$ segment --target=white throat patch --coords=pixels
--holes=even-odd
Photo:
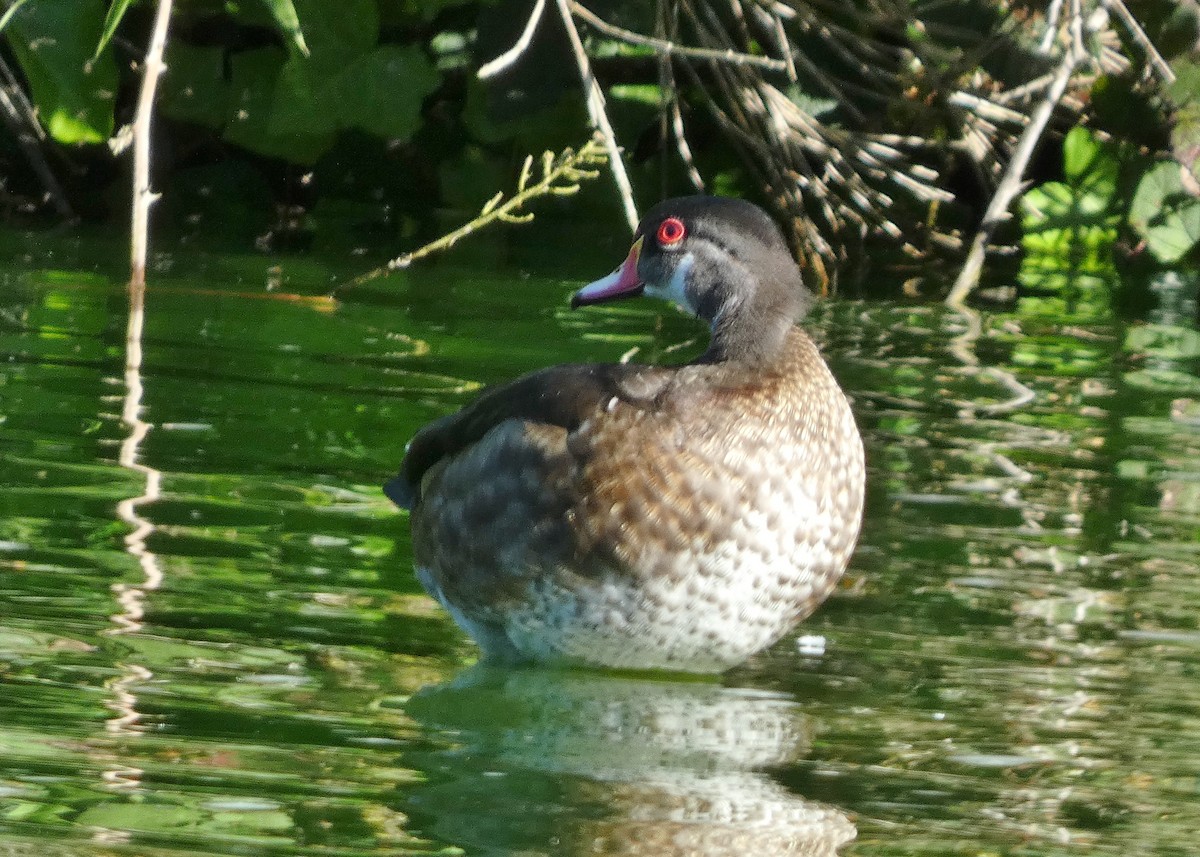
[[[693,315],[697,314],[686,295],[685,285],[687,277],[696,261],[693,253],[688,252],[680,260],[669,282],[664,285],[646,283],[645,293],[658,298],[670,300]]]

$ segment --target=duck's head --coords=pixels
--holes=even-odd
[[[706,360],[765,360],[777,353],[789,328],[806,310],[808,299],[799,271],[777,226],[761,208],[742,200],[720,197],[694,196],[668,200],[653,207],[639,224],[629,256],[614,272],[580,289],[572,298],[572,306],[588,305],[644,294],[670,300],[707,323],[713,333]]]

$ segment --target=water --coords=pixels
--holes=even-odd
[[[429,266],[331,302],[321,299],[334,273],[313,261],[178,255],[152,277],[138,372],[127,368],[128,297],[118,278],[92,272],[72,250],[0,273],[0,853],[25,855],[324,854],[1194,855],[1200,822],[1200,342],[1194,323],[1194,283],[1163,276],[1148,324],[1111,317],[1103,284],[978,317],[896,303],[824,303],[810,323],[854,402],[869,450],[870,496],[861,547],[842,590],[793,636],[719,682],[470,667],[475,650],[413,582],[406,521],[379,492],[417,426],[466,402],[477,387],[548,363],[588,359],[680,360],[701,348],[692,322],[647,301],[571,313],[564,304],[573,282],[517,271]],[[589,262],[568,276],[579,281],[607,268]]]

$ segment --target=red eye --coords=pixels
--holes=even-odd
[[[674,245],[681,241],[686,233],[685,225],[677,218],[673,217],[669,217],[662,222],[658,228],[656,237],[659,245],[663,247]]]

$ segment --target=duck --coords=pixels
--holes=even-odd
[[[861,527],[865,489],[864,448],[850,405],[814,342],[798,324],[813,300],[779,228],[761,207],[729,197],[688,196],[657,203],[641,220],[626,258],[614,271],[574,292],[573,308],[645,295],[673,302],[709,327],[709,344],[700,356],[679,366],[593,363],[554,365],[485,389],[467,406],[422,427],[409,442],[398,473],[384,485],[385,494],[410,516],[415,573],[422,586],[479,645],[485,662],[720,674],[780,640],[830,595],[851,559]]]

